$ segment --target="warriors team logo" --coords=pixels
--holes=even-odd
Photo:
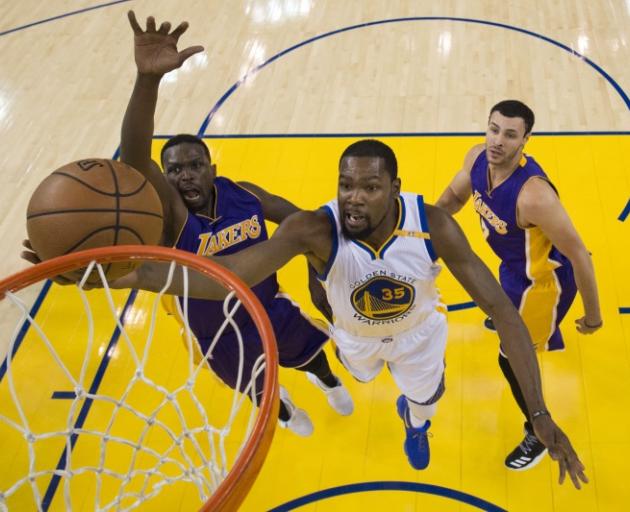
[[[351,301],[355,310],[362,315],[372,320],[386,320],[398,317],[408,311],[414,301],[415,293],[415,289],[409,284],[388,277],[380,276],[371,279],[361,286],[354,290],[351,296]]]

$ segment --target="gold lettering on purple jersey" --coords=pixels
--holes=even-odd
[[[253,215],[251,219],[251,225],[249,228],[249,238],[255,239],[259,237],[261,232],[261,228],[257,215]]]
[[[222,250],[232,245],[229,240],[228,237],[229,232],[231,228],[231,226],[229,227],[224,229],[219,232],[218,235],[219,243],[221,251]]]
[[[216,236],[212,236],[208,247],[205,252],[204,255],[211,255],[221,250],[221,248],[218,243],[218,239]]]
[[[239,243],[244,240],[241,234],[242,230],[242,225],[240,224],[236,224],[231,227],[230,236],[230,238],[233,244]]]
[[[203,233],[199,235],[200,244],[197,251],[197,255],[203,255],[206,251],[208,243],[210,239],[211,235],[210,233]]]
[[[475,190],[473,196],[473,205],[475,210],[494,228],[496,232],[502,235],[507,234],[507,223],[499,218],[484,202],[481,197],[481,193]]]
[[[261,233],[261,227],[257,215],[253,215],[251,219],[247,219],[231,225],[214,234],[208,233],[203,233],[199,235],[200,245],[197,251],[197,255],[209,256],[214,254],[227,248],[250,239],[255,239],[259,237]]]

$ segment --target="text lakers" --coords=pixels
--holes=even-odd
[[[204,233],[199,235],[200,244],[196,254],[203,256],[209,256],[248,239],[255,239],[259,237],[261,233],[261,226],[257,215],[254,215],[250,218],[234,224],[216,233]]]

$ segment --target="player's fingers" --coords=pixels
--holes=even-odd
[[[156,32],[156,25],[155,18],[152,16],[151,16],[147,18],[147,32]]]
[[[158,30],[159,33],[165,35],[167,35],[169,32],[171,27],[171,23],[167,21],[166,21],[161,24],[159,29]]]
[[[586,326],[585,326],[583,318],[579,318],[575,320],[576,328],[576,330],[582,334],[586,334],[590,332]]]
[[[179,53],[180,61],[180,63],[182,63],[190,57],[195,54],[204,51],[204,48],[201,46],[192,46],[183,50]]]
[[[33,249],[31,243],[29,239],[23,239],[22,244],[22,246],[32,251]]]
[[[188,22],[184,21],[177,26],[170,35],[176,39],[174,40],[178,40],[179,37],[187,30],[189,25]]]
[[[587,483],[590,481],[584,472],[585,471],[580,471],[579,473],[578,471],[578,476],[582,482]]]
[[[129,10],[131,11],[128,11],[128,18],[135,35],[139,35],[143,32],[136,18],[135,13],[133,10]]]
[[[563,456],[559,459],[560,467],[560,483],[562,483],[567,473],[568,473],[575,488],[577,489],[581,489],[581,485],[580,480],[585,483],[588,483],[588,479],[584,473],[585,468],[583,464],[579,459],[575,451],[566,437],[564,435],[559,447],[563,454]]]
[[[564,459],[561,459],[557,462],[559,462],[559,467],[560,471],[559,476],[559,484],[563,483],[566,477],[566,463]]]
[[[592,334],[597,331],[598,328],[593,328],[585,326],[583,323],[579,323],[581,324],[576,325],[576,330],[580,333],[585,335],[589,335]]]
[[[580,478],[578,477],[578,473],[572,472],[574,471],[569,471],[569,473],[571,480],[573,484],[576,489],[580,490],[581,488]]]
[[[559,461],[564,458],[564,455],[560,450],[557,445],[552,445],[554,446],[548,446],[548,452],[551,458],[555,461]]]
[[[20,257],[25,260],[29,262],[29,263],[36,264],[40,263],[41,261],[34,252],[28,251],[23,251],[20,253]]]
[[[582,477],[586,478],[583,473],[584,467],[573,450],[572,449],[568,456],[560,461],[561,472],[559,482],[562,483],[567,472],[573,484],[576,489],[581,489],[581,485],[580,480]]]

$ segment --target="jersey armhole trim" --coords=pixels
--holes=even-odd
[[[326,281],[329,273],[333,265],[337,254],[338,248],[338,242],[337,223],[333,212],[331,208],[327,205],[320,207],[327,215],[331,225],[331,235],[332,243],[331,252],[323,273],[317,274],[317,278],[321,281]]]
[[[417,199],[418,211],[419,214],[421,227],[423,232],[430,233],[424,205],[423,195],[417,195]],[[437,259],[437,256],[434,250],[430,237],[425,239],[424,240],[425,246],[430,257],[434,263]]]

